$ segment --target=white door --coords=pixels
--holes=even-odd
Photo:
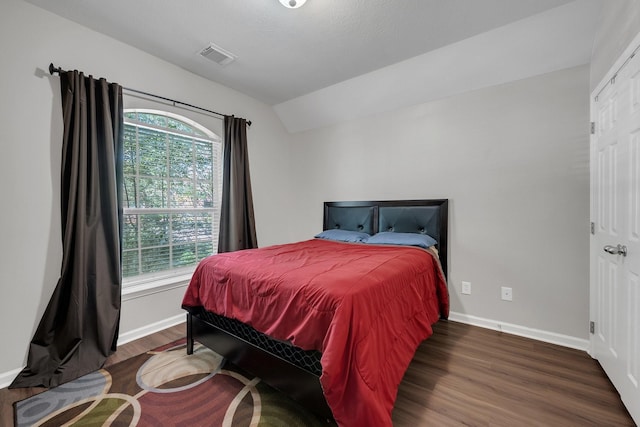
[[[620,71],[592,98],[591,112],[595,127],[591,142],[591,215],[592,221],[590,291],[591,307],[591,319],[594,323],[591,345],[592,356],[597,359],[618,391],[625,405],[636,422],[640,424],[640,77],[640,54],[627,61],[621,60],[615,69]]]

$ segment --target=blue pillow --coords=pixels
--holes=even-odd
[[[338,229],[329,229],[331,230],[326,230],[320,233],[315,236],[317,238],[336,241],[347,242],[361,243],[366,242],[370,235],[366,233],[346,230]]]
[[[423,248],[428,248],[437,244],[437,241],[430,236],[424,234],[410,233],[380,232],[370,237],[366,243],[373,244],[385,244],[396,245],[415,246]]]

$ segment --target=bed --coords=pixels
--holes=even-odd
[[[192,353],[194,340],[200,342],[289,396],[320,416],[346,426],[391,425],[391,413],[400,381],[419,344],[432,334],[431,324],[448,316],[448,294],[446,285],[447,257],[448,199],[431,200],[324,202],[323,236],[362,234],[385,238],[380,241],[337,241],[332,238],[312,238],[305,241],[216,255],[206,258],[198,265],[181,305],[187,312],[187,352]],[[434,245],[428,248],[390,244],[400,237],[433,238]]]

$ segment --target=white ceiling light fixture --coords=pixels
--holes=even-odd
[[[306,0],[279,0],[281,4],[288,8],[294,9],[303,6],[306,2]]]

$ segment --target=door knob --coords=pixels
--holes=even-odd
[[[623,256],[627,256],[627,247],[623,245],[618,244],[617,246],[607,245],[603,248],[605,252],[615,255],[620,254]]]

